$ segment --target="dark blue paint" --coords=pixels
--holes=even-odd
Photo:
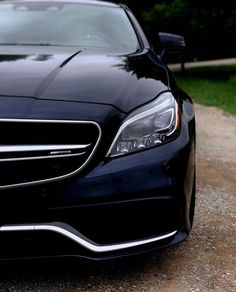
[[[97,51],[86,49],[82,49],[81,53],[75,56],[68,63],[62,67],[61,66],[69,57],[75,53],[78,49],[65,48],[64,53],[52,53],[52,48],[48,47],[48,53],[44,47],[42,53],[35,53],[35,47],[29,55],[30,48],[26,46],[25,50],[21,46],[19,53],[14,46],[6,48],[0,48],[0,96],[7,96],[30,97],[45,100],[55,100],[81,102],[107,104],[114,106],[125,112],[127,112],[153,99],[163,91],[168,89],[168,82],[166,70],[157,58],[158,65],[153,63],[149,56],[149,52],[145,50],[140,54],[125,56],[110,55],[107,51]]]
[[[152,245],[147,248],[153,249],[171,245],[184,240],[188,235],[191,228],[189,217],[189,208],[194,186],[193,177],[195,158],[195,126],[194,109],[190,98],[178,88],[171,73],[149,45],[145,35],[131,12],[127,10],[127,14],[134,26],[143,46],[142,50],[133,55],[119,56],[111,52],[100,50],[69,47],[5,46],[0,47],[0,118],[96,121],[102,128],[102,139],[94,158],[83,172],[67,180],[55,183],[0,191],[0,224],[18,224],[60,221],[70,222],[76,220],[75,226],[82,224],[78,218],[83,209],[90,219],[95,222],[103,204],[107,206],[120,202],[125,206],[130,201],[132,206],[154,200],[159,206],[156,211],[158,215],[163,205],[169,202],[170,212],[168,221],[177,226],[178,233],[175,237],[156,246]],[[171,90],[179,104],[181,119],[181,129],[177,138],[167,144],[142,152],[114,159],[107,159],[105,156],[120,125],[130,111],[152,100],[166,90]],[[65,253],[96,259],[96,255],[86,254],[85,251],[69,249]],[[169,222],[159,220],[156,225],[168,230]],[[139,217],[145,217],[149,212],[149,208],[144,208]],[[90,1],[90,5],[108,5],[95,1]],[[119,254],[101,255],[101,258],[119,256]],[[172,213],[173,201],[178,218]],[[144,252],[146,248],[137,250],[125,253]],[[122,210],[119,218],[122,222]],[[82,52],[73,56],[78,50]],[[111,224],[109,216],[106,221]],[[132,210],[129,217],[133,216]]]

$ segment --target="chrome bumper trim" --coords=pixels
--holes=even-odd
[[[97,253],[105,253],[110,252],[117,251],[130,248],[137,247],[148,244],[157,242],[171,237],[175,235],[178,231],[174,231],[170,233],[165,234],[161,236],[140,240],[123,243],[116,244],[110,245],[99,245],[93,242],[81,234],[76,230],[70,226],[66,224],[62,223],[51,223],[53,224],[48,224],[26,225],[7,225],[0,227],[0,232],[20,232],[25,231],[23,232],[31,231],[29,232],[41,231],[45,231],[54,232],[59,234],[75,242],[90,251]]]

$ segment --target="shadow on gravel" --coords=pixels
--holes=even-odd
[[[190,239],[178,246],[143,256],[136,256],[128,258],[103,262],[94,262],[82,260],[69,259],[59,260],[50,260],[3,262],[0,263],[0,291],[7,289],[7,291],[86,291],[99,292],[112,291],[128,291],[132,292],[141,291],[150,291],[154,289],[163,289],[163,285],[168,285],[174,288],[180,281],[179,276],[188,274],[191,268],[190,257],[195,251],[194,236],[190,236]]]

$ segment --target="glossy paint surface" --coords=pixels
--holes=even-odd
[[[195,120],[193,104],[190,98],[177,87],[173,77],[158,55],[150,47],[143,32],[131,12],[126,11],[136,30],[142,44],[142,50],[133,54],[120,56],[116,53],[98,49],[65,47],[19,46],[0,46],[0,119],[27,119],[60,120],[95,121],[100,125],[102,132],[101,141],[92,160],[82,172],[70,178],[56,183],[44,184],[0,191],[0,226],[12,224],[32,224],[56,222],[62,222],[71,226],[95,242],[103,244],[120,243],[163,234],[177,230],[177,234],[168,240],[146,246],[117,253],[103,254],[99,256],[93,253],[88,253],[79,246],[69,244],[60,237],[55,239],[45,233],[35,244],[40,247],[45,245],[45,251],[33,254],[29,253],[30,247],[23,247],[23,251],[18,254],[11,253],[21,235],[14,237],[0,234],[0,241],[6,248],[4,253],[0,253],[0,258],[33,257],[71,255],[95,259],[112,258],[169,246],[185,240],[190,231],[189,208],[194,187],[193,179],[195,163]],[[173,141],[149,150],[113,159],[106,158],[106,154],[122,122],[127,116],[129,112],[153,100],[166,91],[172,91],[178,103],[181,123],[180,131]],[[95,1],[89,1],[90,5],[100,5]],[[30,242],[31,233],[25,237]],[[51,246],[50,252],[46,249]]]
[[[105,104],[111,105],[116,107],[122,111],[127,112],[155,98],[163,91],[168,89],[168,82],[166,70],[157,58],[157,65],[151,60],[148,51],[144,50],[139,54],[124,56],[111,55],[105,51],[96,51],[88,49],[64,49],[64,53],[58,52],[56,54],[52,48],[37,48],[42,53],[36,52],[36,48],[24,47],[12,47],[5,48],[0,47],[0,96],[29,97],[44,100],[68,101],[88,103]],[[79,53],[68,62],[67,60],[78,51]]]

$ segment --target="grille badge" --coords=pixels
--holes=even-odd
[[[69,155],[73,152],[70,150],[63,150],[65,151],[62,150],[60,151],[51,151],[49,155],[53,155],[51,156],[56,155]]]

